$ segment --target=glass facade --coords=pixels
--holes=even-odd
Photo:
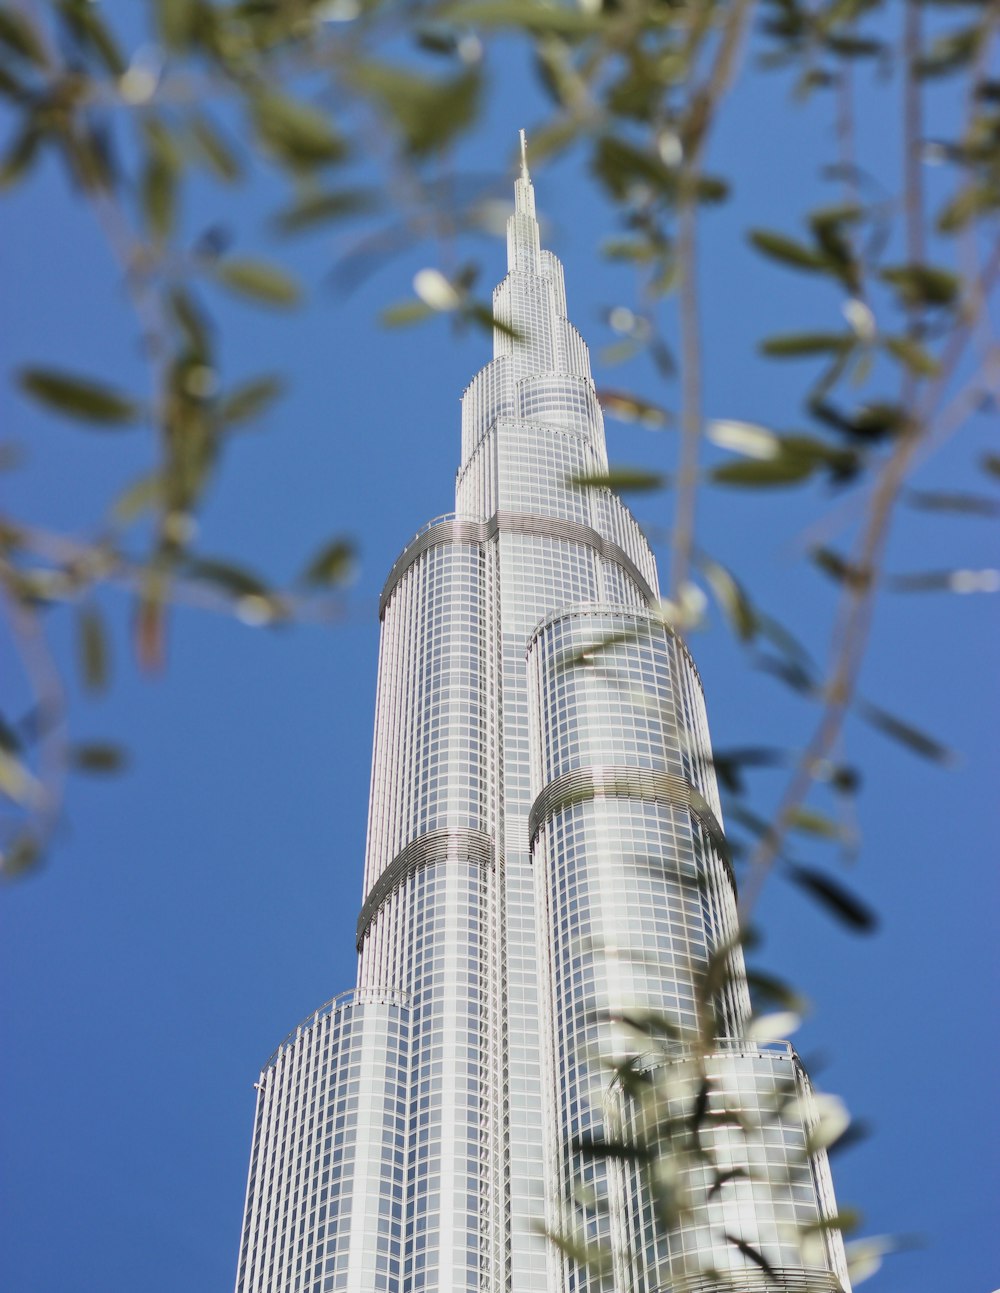
[[[740,1040],[750,1008],[736,928],[735,888],[723,834],[701,684],[686,648],[657,617],[657,567],[634,518],[610,490],[575,488],[573,478],[607,470],[604,431],[585,344],[567,318],[561,263],[540,247],[532,186],[523,172],[508,229],[508,273],[494,293],[494,357],[464,392],[456,512],[424,526],[393,565],[381,598],[382,629],[363,900],[357,926],[358,988],[321,1008],[278,1048],[261,1072],[236,1293],[630,1293],[848,1289],[839,1234],[823,1223],[836,1212],[824,1155],[809,1140],[815,1117],[808,1081],[790,1049],[760,1049]],[[603,1268],[577,1266],[544,1236],[571,1226],[609,1254]],[[700,987],[722,961],[708,1044],[692,1049],[691,1038],[706,1035]],[[634,1020],[664,1019],[671,1041],[653,1046]],[[654,1177],[665,1147],[674,1166],[669,1189]],[[696,1153],[677,1133],[704,1118]],[[618,1157],[587,1152],[588,1141],[627,1146]]]

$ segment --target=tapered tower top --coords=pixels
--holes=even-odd
[[[519,132],[520,142],[520,175],[515,181],[515,214],[529,216],[534,222],[535,212],[534,194],[527,163],[527,149],[525,132],[522,128]]]

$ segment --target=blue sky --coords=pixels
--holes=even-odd
[[[484,334],[453,336],[445,322],[389,333],[375,323],[378,308],[409,293],[413,273],[436,256],[426,245],[388,262],[348,299],[329,290],[326,273],[350,241],[343,231],[279,246],[265,226],[281,190],[262,176],[236,204],[202,185],[185,205],[185,231],[194,236],[221,202],[240,251],[262,250],[289,260],[310,288],[306,308],[288,318],[207,295],[221,323],[226,378],[286,369],[291,393],[232,449],[202,518],[201,551],[240,558],[278,581],[290,579],[323,541],[341,532],[357,539],[362,562],[341,623],[263,631],[195,610],[174,615],[164,676],[142,677],[129,657],[130,605],[119,592],[100,599],[114,632],[114,684],[100,700],[79,691],[71,617],[50,615],[51,643],[70,684],[76,737],[122,741],[132,754],[128,772],[108,781],[73,780],[64,825],[46,867],[2,893],[5,1192],[0,1219],[5,1286],[29,1293],[209,1293],[233,1282],[257,1069],[284,1034],[354,978],[353,928],[360,902],[381,584],[394,557],[422,522],[452,508],[460,392],[489,355]],[[852,722],[846,748],[866,771],[859,812],[865,846],[848,882],[882,913],[876,936],[855,938],[780,882],[767,889],[759,920],[767,937],[757,963],[792,979],[815,1003],[797,1042],[822,1087],[840,1093],[874,1134],[833,1162],[839,1201],[862,1209],[868,1233],[918,1236],[921,1245],[891,1259],[868,1286],[875,1293],[989,1292],[1000,1284],[995,1247],[997,1124],[995,1109],[997,598],[930,595],[886,599],[878,615],[863,688],[961,752],[953,769],[926,764]],[[791,428],[809,367],[769,365],[753,354],[756,336],[805,325],[839,326],[833,292],[767,266],[745,246],[747,224],[794,230],[793,213],[819,201],[816,172],[831,136],[823,105],[791,111],[786,83],[758,78],[731,110],[713,152],[713,168],[735,175],[735,200],[706,218],[703,242],[707,414]],[[0,264],[6,285],[2,368],[45,359],[141,391],[143,379],[132,318],[94,222],[48,159],[29,187],[8,199]],[[153,458],[146,433],[94,434],[32,410],[7,383],[2,393],[5,429],[29,449],[25,468],[0,480],[5,509],[59,529],[82,531]],[[720,489],[706,495],[698,520],[703,546],[736,569],[766,608],[782,611],[818,651],[829,627],[832,594],[800,559],[801,533],[836,503],[817,485],[767,503]],[[570,312],[595,354],[612,338],[601,318],[629,289],[593,252],[611,217],[574,159],[534,173],[548,243],[565,262]],[[705,683],[715,744],[802,743],[811,716],[772,681],[747,672],[724,627],[715,622],[691,643]],[[988,521],[908,514],[893,537],[888,564],[893,572],[997,564]],[[519,125],[532,126],[531,95],[519,73],[462,162],[509,177]],[[984,418],[925,465],[914,483],[925,488],[983,488],[969,466],[996,431]],[[670,467],[673,439],[608,420],[611,460]],[[669,405],[678,397],[641,368],[599,369],[599,385],[632,386]],[[504,271],[502,243],[480,241],[484,295]],[[670,496],[643,496],[634,510],[653,527],[670,524]],[[890,127],[865,141],[875,169],[896,166]],[[763,805],[780,785],[773,773],[758,773]],[[6,640],[0,647],[2,677],[14,679],[16,667]]]

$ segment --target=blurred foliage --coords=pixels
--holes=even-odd
[[[996,518],[1000,456],[983,457],[981,493],[910,489],[911,471],[995,403],[999,353],[988,312],[1000,262],[1000,83],[994,73],[999,4],[928,0],[422,0],[405,6],[378,0],[154,0],[139,41],[125,42],[108,8],[83,0],[0,2],[0,189],[32,184],[41,158],[54,158],[105,234],[133,309],[150,381],[145,392],[118,389],[105,373],[71,373],[48,354],[12,377],[26,398],[91,432],[152,437],[158,465],[122,494],[88,537],[63,536],[36,519],[0,517],[0,587],[8,630],[23,661],[28,700],[0,717],[4,871],[19,875],[43,858],[59,820],[67,772],[113,773],[124,757],[110,746],[75,741],[62,681],[47,646],[47,612],[60,605],[75,613],[81,678],[96,693],[111,685],[115,657],[97,594],[113,584],[134,603],[131,651],[148,671],[165,665],[168,618],[178,602],[226,611],[255,626],[338,612],[354,553],[343,537],[321,543],[293,587],[276,588],[238,562],[196,550],[198,512],[237,433],[281,398],[285,376],[264,372],[234,387],[221,370],[215,290],[268,310],[294,310],[303,288],[281,262],[230,253],[217,225],[190,239],[181,219],[188,187],[207,178],[228,189],[268,172],[284,190],[271,225],[282,237],[353,221],[363,232],[335,272],[347,284],[409,239],[455,237],[496,226],[490,194],[454,183],[452,152],[479,129],[496,88],[486,77],[490,59],[511,58],[512,41],[531,60],[548,107],[531,132],[533,165],[570,150],[588,169],[617,221],[600,252],[634,277],[630,297],[608,311],[608,365],[646,357],[664,387],[654,400],[620,385],[602,392],[610,416],[670,432],[677,455],[668,475],[624,466],[575,487],[675,491],[670,584],[662,615],[681,633],[703,620],[712,599],[755,667],[795,693],[815,716],[801,750],[750,748],[717,755],[736,863],[743,868],[744,919],[772,869],[853,932],[871,931],[877,917],[829,866],[789,856],[802,843],[853,859],[861,773],[845,760],[845,721],[851,713],[918,757],[947,763],[945,746],[858,692],[873,603],[883,592],[994,593],[1000,585],[996,569],[885,573],[887,535],[900,506],[939,520]],[[842,323],[796,317],[759,347],[774,364],[809,364],[815,376],[788,429],[703,418],[700,313],[696,232],[703,207],[733,200],[728,179],[709,170],[713,135],[738,78],[780,72],[791,84],[790,109],[818,98],[832,128],[816,146],[831,200],[775,229],[747,228],[746,239],[772,273],[819,280]],[[696,540],[696,495],[707,487],[760,492],[762,503],[816,481],[851,500],[848,547],[810,541],[808,558],[836,600],[828,657],[817,663],[744,583]],[[418,273],[411,296],[384,311],[389,327],[447,314],[458,325],[492,330],[491,308],[475,294],[478,265],[452,266]],[[868,175],[861,163],[861,82],[899,130],[898,178]],[[787,777],[772,813],[751,809],[750,780],[763,767]],[[17,467],[17,442],[0,444],[0,468]]]

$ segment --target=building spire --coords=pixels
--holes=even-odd
[[[528,216],[534,223],[535,215],[534,196],[527,161],[526,132],[522,128],[519,132],[520,148],[520,172],[514,183],[515,195],[515,211],[516,215]],[[537,245],[537,228],[532,236],[533,240]]]

